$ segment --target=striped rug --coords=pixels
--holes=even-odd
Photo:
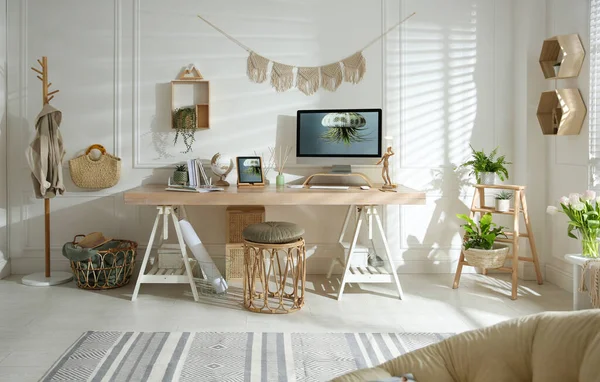
[[[435,343],[449,336],[449,334],[419,333],[221,333],[212,332],[184,333],[164,332],[105,332],[91,331],[85,333],[73,344],[44,376],[41,381],[245,381],[249,382],[292,381],[325,381],[337,376],[360,368],[371,367],[410,351]]]

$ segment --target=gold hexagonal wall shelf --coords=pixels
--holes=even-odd
[[[578,34],[570,34],[568,35],[561,35],[552,37],[544,41],[542,47],[539,60],[541,68],[546,79],[558,79],[576,77],[578,76],[582,67],[585,55],[584,49]]]
[[[544,135],[577,135],[581,130],[587,111],[579,89],[557,89],[552,91],[543,92],[541,96],[537,111],[537,115],[542,131]]]

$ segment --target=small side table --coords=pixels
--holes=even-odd
[[[590,309],[591,305],[590,299],[587,292],[579,292],[582,274],[582,266],[591,259],[579,255],[573,254],[568,254],[564,256],[565,261],[573,265],[573,310],[577,310]]]

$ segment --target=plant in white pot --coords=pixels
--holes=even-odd
[[[492,185],[496,183],[496,177],[503,181],[509,178],[508,171],[505,166],[512,163],[510,162],[506,162],[504,154],[496,158],[498,148],[495,148],[488,156],[483,150],[477,151],[470,145],[472,152],[472,159],[459,166],[460,167],[471,167],[471,171],[470,175],[474,173],[478,184]]]
[[[496,211],[501,212],[508,212],[510,208],[510,201],[514,195],[510,192],[506,191],[501,191],[501,192],[495,195],[495,203],[496,203],[495,207]]]
[[[503,231],[506,227],[499,226],[492,221],[492,216],[489,212],[480,217],[479,225],[465,214],[456,214],[459,218],[465,220],[466,223],[461,226],[465,231],[463,250],[464,256],[469,265],[487,269],[492,269],[502,267],[506,259],[509,249],[508,245],[494,242],[498,236],[507,238]]]

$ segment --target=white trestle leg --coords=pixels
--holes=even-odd
[[[177,217],[176,217],[173,206],[158,206],[156,217],[144,256],[131,300],[136,300],[140,287],[141,283],[160,283],[177,284],[181,283],[190,285],[195,301],[199,301],[199,297],[198,293],[187,254],[186,246],[183,240]],[[156,234],[158,230],[158,226],[161,215],[163,216],[163,224],[160,241],[168,238],[168,231],[169,215],[171,215],[183,261],[183,265],[182,269],[171,269],[167,272],[158,268],[158,262],[154,261],[152,268],[146,274],[146,270]]]
[[[378,214],[376,206],[350,206],[347,212],[339,239],[339,242],[343,249],[345,256],[340,258],[333,259],[327,275],[330,279],[334,267],[337,263],[343,267],[342,281],[338,295],[338,300],[341,300],[345,287],[347,283],[395,283],[399,298],[403,300],[403,293],[394,262],[380,217]],[[370,244],[374,247],[373,238],[373,216],[375,221],[383,243],[388,264],[390,269],[387,270],[382,267],[365,266],[355,267],[350,263],[352,258],[358,245],[358,238],[363,221],[366,219],[368,224],[368,235]],[[356,211],[356,221],[352,238],[350,243],[344,242],[345,235],[348,228],[348,224],[352,211]]]

